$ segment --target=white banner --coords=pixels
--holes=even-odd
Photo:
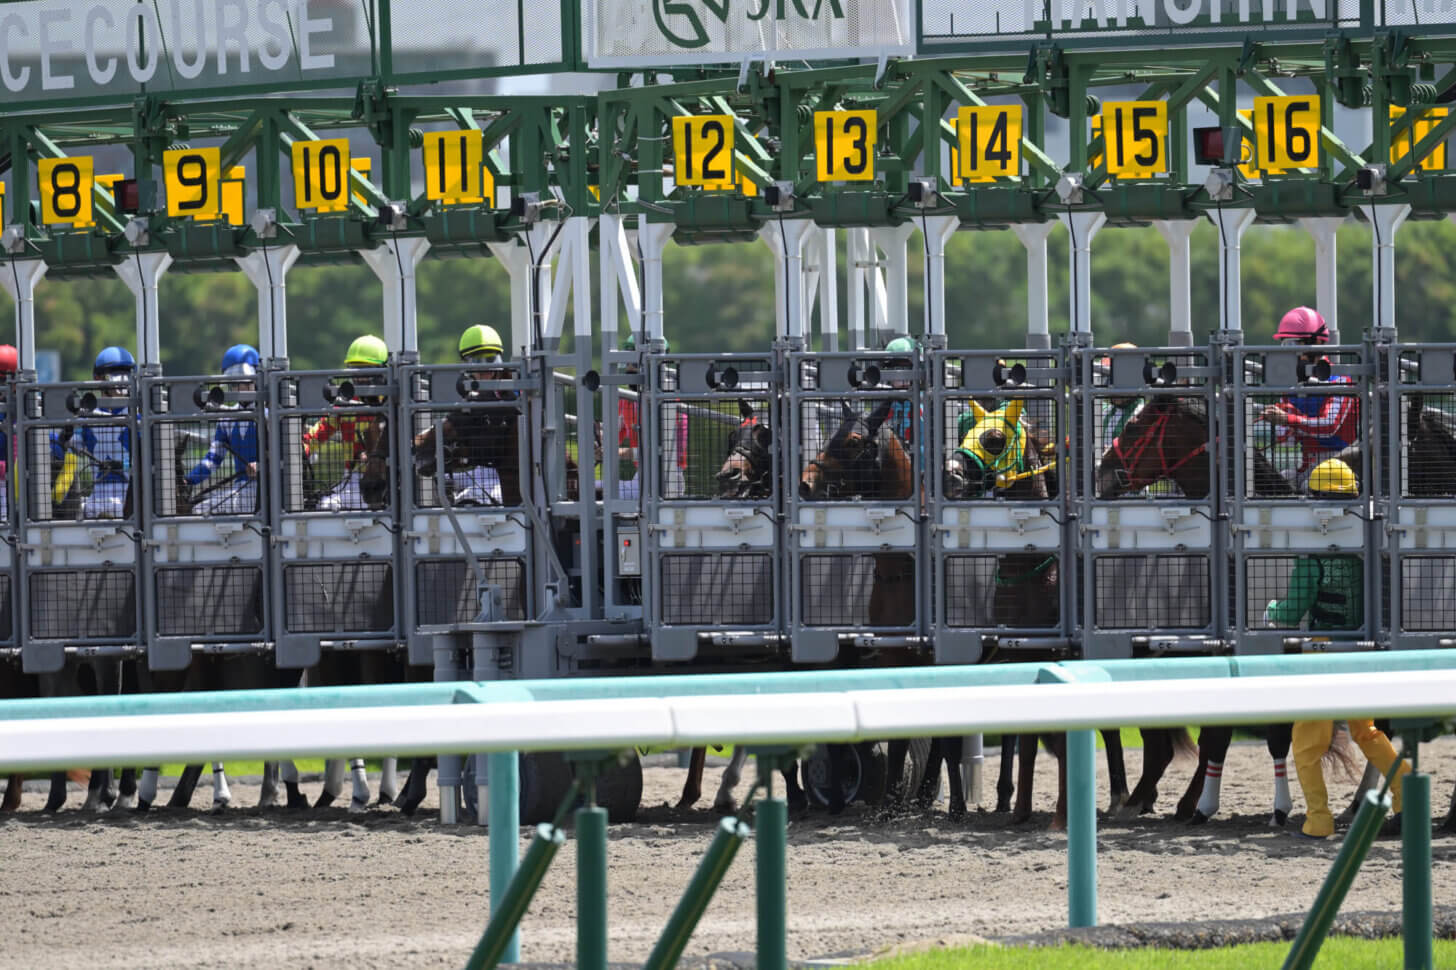
[[[873,57],[882,54],[911,54],[915,46],[912,0],[582,0],[584,58],[591,67],[641,67],[693,63],[735,63],[745,59],[828,59]]]

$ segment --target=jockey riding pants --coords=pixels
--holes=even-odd
[[[1302,830],[1305,835],[1324,837],[1333,835],[1334,827],[1321,762],[1333,738],[1334,721],[1296,721],[1293,726],[1292,751],[1299,780],[1306,800],[1307,814]],[[1371,719],[1349,719],[1348,723],[1351,737],[1366,757],[1384,776],[1398,758],[1388,737],[1376,727]],[[1393,810],[1401,812],[1401,779],[1411,768],[1402,760],[1400,771],[1392,784]]]

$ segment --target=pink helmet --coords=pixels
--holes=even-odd
[[[1326,323],[1319,312],[1306,306],[1300,306],[1292,309],[1283,316],[1274,335],[1275,340],[1289,338],[1321,344],[1329,343],[1329,333]]]
[[[16,348],[12,345],[0,345],[0,373],[9,374],[15,373],[18,369],[18,353]]]

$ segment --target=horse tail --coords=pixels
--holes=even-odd
[[[1354,781],[1360,777],[1363,770],[1353,755],[1352,744],[1348,730],[1343,731],[1332,731],[1330,744],[1321,758],[1322,765],[1326,764],[1335,767],[1349,781]]]
[[[1172,730],[1172,740],[1175,760],[1184,760],[1190,758],[1197,760],[1199,752],[1198,747],[1187,728],[1183,727]]]

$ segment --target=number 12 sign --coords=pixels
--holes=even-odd
[[[731,115],[703,115],[699,116],[677,116],[672,119],[675,163],[674,180],[677,185],[716,188],[731,188],[733,175],[734,137],[735,118]]]

